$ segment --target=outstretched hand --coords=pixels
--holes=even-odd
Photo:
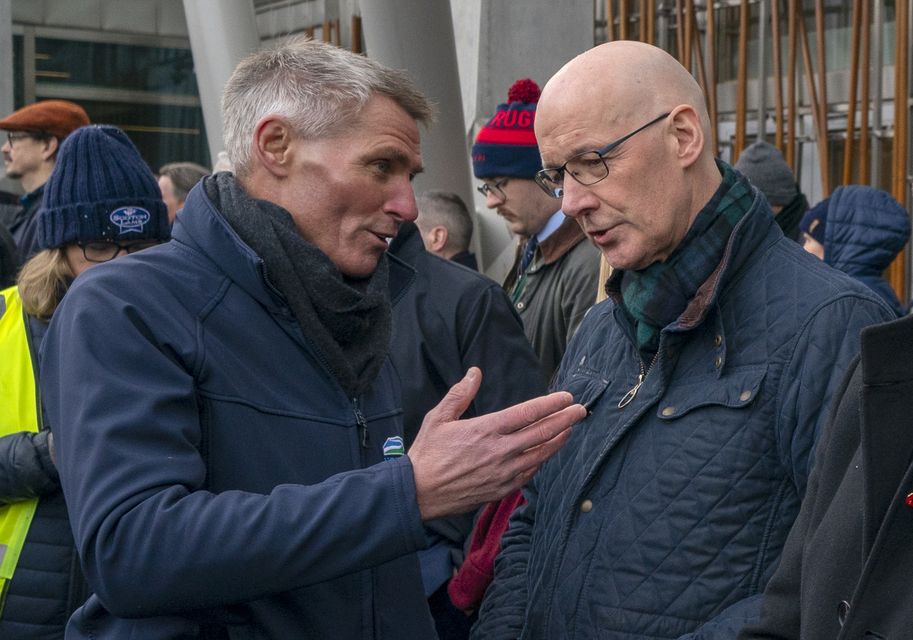
[[[574,403],[570,393],[559,392],[533,399],[497,412],[465,420],[459,420],[477,394],[482,380],[481,370],[473,367],[426,416],[415,440],[408,452],[413,467],[419,510],[424,520],[468,511],[484,503],[498,499],[524,485],[545,461],[561,447],[569,436],[571,426],[585,417],[586,411],[583,406]]]

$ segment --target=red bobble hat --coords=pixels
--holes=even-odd
[[[496,114],[479,132],[472,148],[473,174],[478,178],[498,177],[503,176],[531,179],[541,168],[541,159],[533,127],[540,90],[537,84],[528,77],[517,81],[512,85],[508,93],[508,102],[498,106]]]

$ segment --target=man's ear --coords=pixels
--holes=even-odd
[[[54,159],[59,148],[60,142],[56,136],[50,136],[44,140],[44,147],[41,153],[43,161],[50,161]]]
[[[698,112],[691,105],[680,105],[671,111],[672,133],[674,138],[676,158],[682,167],[686,168],[694,164],[701,155],[705,143],[704,132]]]
[[[289,166],[292,155],[291,144],[294,137],[294,132],[289,123],[280,116],[268,115],[259,121],[255,128],[252,143],[252,154],[254,161],[275,177],[286,177],[289,173]]]
[[[448,229],[442,225],[439,225],[432,228],[429,232],[426,239],[428,246],[425,248],[434,253],[438,253],[446,246],[449,235]]]

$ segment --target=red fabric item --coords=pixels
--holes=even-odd
[[[501,548],[501,540],[508,527],[510,517],[515,509],[527,502],[519,490],[495,502],[489,503],[483,509],[478,518],[473,531],[471,544],[463,564],[450,581],[448,587],[448,593],[454,605],[465,611],[472,611],[479,607],[486,591],[493,578],[494,561]]]

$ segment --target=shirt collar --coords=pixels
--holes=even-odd
[[[565,220],[566,216],[560,208],[556,213],[552,215],[545,225],[536,235],[538,242],[541,243],[547,239],[550,235],[558,229]]]

